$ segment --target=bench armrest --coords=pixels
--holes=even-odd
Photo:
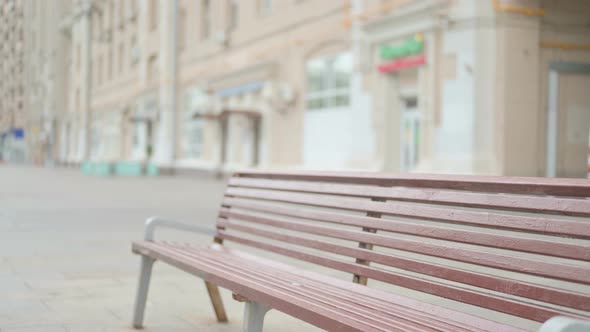
[[[213,236],[215,235],[215,231],[209,228],[201,226],[191,225],[181,222],[172,220],[168,220],[158,217],[149,217],[145,223],[145,227],[144,240],[153,242],[156,228],[161,227],[168,228],[185,231],[197,233],[207,234]]]
[[[561,316],[556,316],[546,321],[537,332],[581,332],[590,331],[590,321],[577,319]]]

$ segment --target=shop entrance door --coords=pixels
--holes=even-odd
[[[588,160],[589,152],[590,120],[590,94],[588,88],[590,84],[590,73],[578,72],[568,72],[558,73],[553,70],[550,74],[550,93],[548,121],[547,177],[587,178],[589,170]]]
[[[150,158],[152,154],[152,121],[148,120],[135,121],[133,126],[134,130],[133,135],[133,141],[132,158],[135,160],[145,160]]]
[[[420,113],[417,107],[417,98],[404,98],[404,107],[401,124],[400,132],[402,136],[401,139],[401,151],[402,155],[400,159],[402,164],[401,168],[403,172],[410,172],[414,170],[418,164],[420,156],[421,119],[420,117]]]

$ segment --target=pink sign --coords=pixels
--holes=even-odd
[[[380,72],[385,73],[396,71],[403,69],[416,67],[425,64],[426,60],[424,55],[419,56],[402,58],[376,66]]]

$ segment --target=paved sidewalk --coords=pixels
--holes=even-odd
[[[139,258],[130,252],[130,241],[142,237],[143,223],[148,216],[159,215],[213,227],[224,184],[218,181],[184,177],[166,178],[96,178],[82,176],[77,170],[61,169],[46,169],[0,165],[0,331],[88,332],[101,331],[129,331]],[[217,325],[202,281],[162,264],[157,264],[153,276],[146,316],[147,331],[241,331],[242,304],[232,301],[230,292],[222,291],[231,323]],[[317,329],[278,312],[269,312],[264,331],[311,331]],[[209,236],[187,235],[163,232],[161,236],[168,236],[206,245],[212,240]]]

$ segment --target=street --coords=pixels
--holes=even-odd
[[[131,241],[141,239],[145,218],[158,215],[212,228],[224,187],[224,182],[199,177],[103,178],[82,176],[78,169],[59,169],[6,166],[0,164],[0,332],[18,331],[27,332],[129,331],[140,258],[130,253]],[[230,324],[217,324],[203,283],[198,279],[164,264],[156,264],[152,280],[146,315],[146,331],[241,331],[242,304],[232,300],[228,290],[222,290]],[[313,330],[314,328],[278,312],[269,312],[265,326],[267,331],[290,331]],[[211,236],[162,232],[158,235],[206,246],[211,240]]]

